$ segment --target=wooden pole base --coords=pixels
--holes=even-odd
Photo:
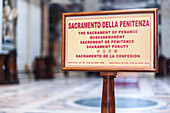
[[[101,113],[116,113],[115,110],[116,110],[115,105],[115,100],[114,85],[114,78],[116,78],[116,74],[118,73],[115,72],[100,72],[101,77],[102,75],[103,81],[103,85],[102,100],[101,109]]]

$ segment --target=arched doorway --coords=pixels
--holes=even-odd
[[[66,12],[66,8],[63,8],[65,7],[56,3],[52,3],[54,4],[50,4],[49,9],[49,53],[50,57],[52,57],[54,61],[55,71],[59,72],[60,71],[61,63],[61,47],[62,31],[62,13],[65,12]]]

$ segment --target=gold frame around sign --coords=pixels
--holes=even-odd
[[[103,11],[86,12],[82,12],[64,13],[62,15],[62,49],[62,53],[61,62],[62,60],[61,66],[61,70],[64,71],[101,71],[99,72],[103,71],[118,72],[116,71],[133,72],[158,72],[158,9],[156,8],[148,8],[150,9],[145,9],[127,10],[121,10]],[[148,13],[152,13],[154,18],[153,19],[154,25],[153,32],[154,48],[153,53],[154,51],[153,58],[154,56],[153,60],[154,68],[125,68],[101,67],[103,66],[99,67],[66,67],[65,64],[65,56],[66,58],[65,51],[65,29],[66,31],[65,25],[66,27],[65,23],[66,17],[83,16],[101,15],[125,14],[140,14],[138,13],[142,14],[141,13],[147,14]]]

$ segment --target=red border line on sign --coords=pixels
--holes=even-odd
[[[128,68],[128,67],[150,67],[151,68],[151,59],[152,57],[151,57],[151,44],[153,43],[151,42],[151,26],[150,26],[150,66],[128,66],[128,67],[127,66],[102,66],[102,67],[127,67]],[[101,17],[101,18],[98,18],[97,15],[96,16],[97,18],[94,17],[94,18],[91,18],[90,17],[89,18],[87,17],[87,18],[77,18],[76,19],[74,18],[74,19],[71,18],[67,19],[67,25],[69,20],[84,20],[84,19],[104,19],[107,18],[108,19],[108,18],[125,18],[125,16],[124,17]],[[67,66],[76,67],[79,66],[79,67],[87,67],[88,66],[88,67],[101,67],[101,65],[99,65],[97,66],[97,65],[84,65],[84,66],[83,65],[68,65],[68,62],[65,62],[65,65],[66,65],[66,63],[67,63]],[[66,29],[66,32],[67,32],[66,41],[67,43],[66,43],[66,48],[67,50],[65,54],[66,54],[66,56],[68,56],[68,29]],[[151,16],[133,16],[133,17],[150,17],[150,22],[151,22]],[[128,16],[126,18],[132,18],[132,17]],[[108,16],[114,16],[114,15],[108,15]],[[67,61],[67,57],[65,58],[66,59],[65,61]]]
[[[96,14],[94,18],[89,18],[91,17],[87,18],[89,17],[85,18],[77,18],[75,17],[74,19],[70,18],[66,20],[81,20],[86,19],[84,20],[89,19],[99,19],[112,18],[125,18],[123,17],[104,17],[98,18],[98,17]],[[148,16],[132,16],[135,17],[150,17]],[[127,16],[127,18],[132,18],[129,16]],[[110,16],[115,16],[113,15],[107,15]],[[147,14],[152,14],[150,13],[149,13]],[[96,16],[97,18],[95,18]],[[79,16],[78,15],[78,17],[79,17]]]
[[[151,66],[151,25],[150,27],[150,68]],[[150,23],[151,21],[151,15],[150,17]]]

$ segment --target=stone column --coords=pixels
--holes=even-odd
[[[35,57],[40,56],[41,44],[41,9],[40,0],[17,0],[17,8],[18,12],[17,25],[17,35],[16,39],[17,55],[17,62],[18,70],[21,71],[26,71],[24,70],[31,71],[32,69],[32,68]]]
[[[165,54],[165,57],[170,58],[170,51],[169,47],[170,43],[170,29],[169,31],[170,27],[169,29],[170,25],[170,0],[161,0],[161,13],[162,19],[161,17],[162,21],[161,19],[162,26],[161,24],[162,38],[162,52],[164,56]]]
[[[3,16],[2,18],[3,14],[3,0],[0,0],[0,51],[2,51],[2,20]]]
[[[48,56],[49,54],[49,49],[48,51],[49,47],[49,1],[47,0],[43,0],[42,7],[42,51],[41,52],[43,56]]]

